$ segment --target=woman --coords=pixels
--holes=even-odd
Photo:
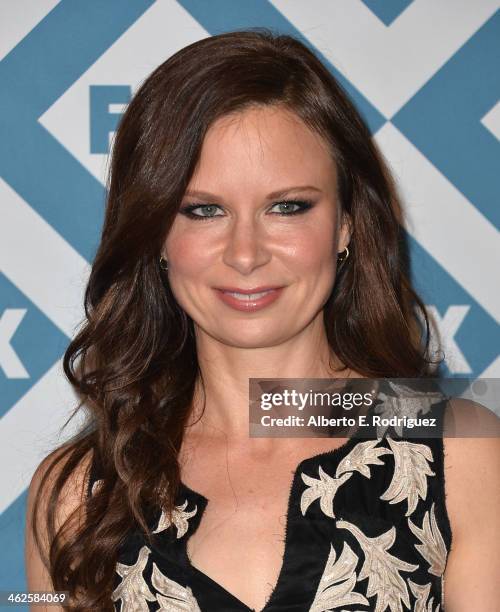
[[[151,74],[132,99],[117,131],[113,153],[105,224],[85,296],[87,321],[64,355],[65,372],[90,413],[88,428],[41,463],[30,484],[27,533],[27,568],[29,589],[69,590],[73,609],[118,610],[399,610],[493,611],[500,598],[493,574],[498,564],[498,444],[496,440],[447,440],[444,454],[442,438],[402,447],[388,440],[358,442],[353,438],[262,439],[248,437],[248,378],[424,377],[430,372],[427,350],[414,308],[426,313],[404,274],[399,207],[390,175],[359,114],[328,70],[300,41],[260,30],[222,34],[196,42],[175,54]],[[446,411],[459,420],[465,407],[458,403]]]

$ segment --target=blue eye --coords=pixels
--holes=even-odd
[[[271,213],[281,216],[290,216],[300,214],[305,212],[312,207],[312,202],[299,200],[288,200],[277,202],[271,207],[273,208],[277,206],[282,207],[286,207],[284,212]],[[211,211],[220,210],[220,206],[213,204],[190,204],[180,209],[181,213],[194,220],[210,219],[222,215],[210,214],[199,214],[193,212],[198,209],[209,212]],[[292,210],[289,209],[294,206],[298,207],[298,209]]]
[[[292,200],[285,200],[287,201],[277,202],[272,206],[284,207],[288,207],[289,212],[282,212],[276,213],[284,216],[289,216],[303,213],[312,207],[312,203],[308,201]],[[289,209],[293,206],[297,206],[299,209],[291,210]]]
[[[218,205],[208,204],[191,204],[181,208],[180,212],[191,218],[197,219],[210,218],[217,216],[222,216],[220,215],[215,215],[207,214],[209,215],[199,214],[194,214],[193,211],[197,209],[201,209],[201,210],[209,212],[218,208]]]

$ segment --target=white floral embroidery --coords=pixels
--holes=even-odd
[[[200,608],[189,587],[185,587],[164,575],[154,562],[151,582],[153,587],[161,594],[154,596],[143,577],[143,572],[146,566],[151,550],[146,546],[141,546],[136,563],[130,566],[120,563],[116,564],[116,571],[122,580],[112,593],[112,601],[122,600],[120,612],[149,612],[147,601],[158,601],[161,610],[167,612],[201,612]]]
[[[368,578],[368,584],[366,593],[367,597],[376,596],[377,600],[374,612],[384,612],[388,606],[391,612],[403,612],[401,601],[408,607],[410,606],[408,588],[399,571],[413,572],[418,569],[417,565],[408,563],[389,553],[388,549],[394,544],[396,533],[395,526],[378,537],[368,537],[355,525],[347,521],[339,520],[336,524],[338,528],[343,528],[348,530],[355,536],[365,555],[365,560],[358,577],[358,581]]]
[[[333,507],[333,500],[339,487],[352,476],[353,471],[358,471],[366,477],[370,478],[369,464],[378,465],[383,465],[383,461],[379,460],[380,455],[392,452],[388,449],[375,447],[381,440],[369,440],[369,441],[356,444],[349,454],[340,461],[337,467],[335,479],[326,473],[320,465],[318,469],[320,478],[316,479],[301,472],[302,481],[309,486],[301,495],[301,509],[303,516],[312,502],[319,498],[321,510],[329,517],[335,518]]]
[[[319,469],[319,480],[302,473],[301,474],[302,479],[309,487],[303,491],[301,498],[301,511],[303,516],[312,502],[319,498],[320,500],[320,507],[324,514],[335,519],[333,508],[333,500],[338,488],[351,477],[351,473],[343,474],[339,479],[331,477],[324,471],[320,464]]]
[[[357,443],[350,453],[339,462],[336,472],[336,478],[346,472],[358,471],[367,478],[371,477],[369,465],[384,465],[383,461],[378,458],[385,454],[391,454],[391,450],[381,447],[374,448],[381,440],[369,440],[369,441]]]
[[[420,540],[421,544],[416,544],[415,547],[422,555],[430,565],[428,572],[437,576],[442,576],[446,567],[447,550],[435,518],[434,509],[435,504],[433,502],[430,513],[426,512],[423,519],[422,528],[418,528],[410,519],[407,519],[409,527],[416,537]]]
[[[142,573],[147,563],[148,557],[151,551],[146,545],[140,549],[136,563],[130,566],[118,562],[116,566],[116,571],[122,580],[112,593],[112,601],[122,600],[121,608],[121,612],[149,612],[147,601],[156,601],[156,597],[151,592],[144,578]]]
[[[416,508],[419,497],[425,500],[427,493],[427,476],[435,475],[428,463],[433,461],[431,449],[423,444],[413,443],[405,440],[397,441],[389,437],[388,441],[394,455],[395,466],[392,480],[387,490],[380,496],[381,500],[389,501],[392,505],[407,498],[408,508],[405,516],[409,516]]]
[[[337,561],[334,548],[330,544],[330,552],[312,605],[309,612],[325,612],[342,605],[363,604],[369,605],[369,602],[362,594],[353,592],[356,581],[356,576],[355,569],[359,559],[346,542],[340,556]]]
[[[374,412],[380,415],[384,419],[389,419],[394,416],[401,417],[415,418],[427,414],[430,410],[432,405],[443,398],[442,393],[434,391],[419,391],[404,385],[398,384],[388,381],[389,386],[396,392],[397,396],[387,395],[380,391],[377,397],[383,400],[382,404],[375,406]],[[382,436],[390,425],[377,425],[377,436]],[[397,425],[393,428],[399,436],[403,435],[403,425]]]
[[[161,593],[156,596],[160,606],[159,610],[167,612],[201,612],[197,601],[189,587],[185,587],[164,575],[159,569],[155,563],[153,563],[152,580],[152,584],[155,589]]]
[[[440,612],[440,606],[439,602],[433,611],[433,597],[429,601],[428,598],[430,593],[431,585],[429,582],[427,585],[420,585],[413,582],[409,580],[410,589],[417,600],[414,607],[414,612]]]
[[[197,505],[191,512],[185,511],[188,503],[187,498],[181,506],[175,506],[172,514],[172,522],[170,522],[166,513],[162,509],[161,515],[156,528],[152,533],[158,533],[170,527],[172,523],[174,524],[177,529],[177,538],[181,537],[188,531],[188,519],[195,515],[197,511]]]

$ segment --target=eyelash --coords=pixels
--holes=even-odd
[[[312,208],[312,202],[307,200],[300,200],[288,199],[283,201],[275,202],[272,207],[279,205],[285,205],[295,204],[301,207],[297,210],[286,213],[273,213],[283,217],[301,214]],[[203,220],[215,218],[222,215],[205,216],[194,214],[192,211],[198,208],[213,207],[219,207],[215,204],[190,204],[180,209],[180,212],[190,218],[196,220]]]

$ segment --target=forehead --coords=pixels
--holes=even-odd
[[[213,181],[221,182],[236,175],[268,184],[284,181],[289,184],[291,180],[297,184],[322,183],[323,188],[336,180],[335,163],[328,144],[320,135],[311,129],[292,111],[281,106],[259,106],[250,108],[218,118],[210,127],[204,139],[200,156],[192,181],[198,182]]]

